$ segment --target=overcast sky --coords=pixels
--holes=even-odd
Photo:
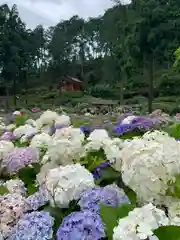
[[[20,15],[23,21],[31,28],[35,27],[36,25],[41,24],[47,27],[51,25],[55,25],[58,21],[64,19],[68,19],[74,15],[78,15],[85,18],[91,17],[95,17],[104,13],[104,11],[112,6],[112,0],[9,0],[3,1],[5,0],[0,0],[0,4],[7,3],[12,6],[12,4],[17,4]]]

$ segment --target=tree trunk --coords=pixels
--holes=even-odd
[[[27,76],[27,72],[25,69],[24,74],[24,79],[25,93],[25,103],[27,107],[28,101],[27,95],[28,87]]]
[[[123,91],[124,85],[124,77],[122,77],[120,81],[120,104],[123,105],[124,99],[124,89]]]
[[[152,113],[152,109],[153,95],[153,56],[154,55],[150,54],[148,62],[148,81],[149,89],[148,104],[148,112],[151,113]]]
[[[16,77],[13,77],[13,94],[14,106],[16,109],[17,105],[16,92]]]
[[[5,87],[6,89],[6,110],[8,113],[9,107],[9,89],[7,83]]]

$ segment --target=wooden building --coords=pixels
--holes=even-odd
[[[73,77],[67,76],[68,77],[63,77],[61,80],[61,82],[60,87],[62,92],[71,91],[81,91],[83,83],[82,81],[78,79]]]

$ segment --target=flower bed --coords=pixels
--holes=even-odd
[[[65,240],[100,240],[104,239],[123,240],[167,240],[179,240],[180,231],[180,144],[176,139],[180,138],[179,124],[169,128],[169,134],[161,129],[166,121],[155,121],[158,117],[150,116],[120,116],[118,121],[114,122],[110,131],[105,130],[102,126],[96,129],[90,126],[73,127],[71,120],[67,115],[59,115],[55,112],[48,110],[41,115],[37,120],[27,119],[25,114],[21,112],[14,112],[14,122],[6,126],[2,118],[0,123],[2,131],[0,142],[0,231],[0,239],[17,240],[46,240],[50,239]],[[116,134],[111,134],[114,129]]]

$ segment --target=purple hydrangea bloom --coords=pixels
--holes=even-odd
[[[114,132],[115,130],[116,134],[120,136],[127,132],[131,132],[135,130],[149,130],[153,128],[154,127],[154,123],[152,119],[144,117],[138,117],[134,119],[133,119],[131,123],[129,124],[121,124],[119,125],[114,127]]]
[[[52,227],[54,223],[54,219],[50,216],[48,212],[40,211],[42,212],[34,212],[25,214],[18,222],[14,229],[13,229],[11,234],[8,240],[48,240],[52,239],[53,234]]]
[[[83,133],[87,135],[91,133],[91,130],[89,126],[81,126],[80,128]]]
[[[114,207],[115,208],[119,208],[121,205],[126,203],[130,204],[130,202],[127,196],[126,195],[121,193],[121,192],[107,186],[105,187],[97,187],[99,186],[92,188],[82,193],[80,199],[78,203],[81,208],[82,211],[87,210],[97,213],[99,213],[100,205],[101,204]]]
[[[57,240],[99,240],[105,237],[105,233],[103,223],[99,215],[88,211],[83,211],[85,212],[74,212],[69,215],[66,217],[64,219],[57,232],[56,237]]]
[[[9,118],[10,123],[14,123],[16,120],[16,116],[14,115],[10,115]]]
[[[25,147],[21,148],[14,148],[12,152],[8,155],[4,162],[8,173],[11,174],[15,173],[22,168],[29,165],[30,164],[37,163],[39,159],[39,154],[37,149],[30,147]]]
[[[48,203],[49,199],[48,200],[48,195],[45,190],[41,189],[38,189],[40,190],[31,195],[26,199],[27,209],[27,211],[34,210],[34,211]]]
[[[50,131],[49,134],[52,135],[56,132],[56,129],[54,125],[50,127]]]
[[[8,132],[4,132],[0,139],[1,140],[11,141],[15,139],[15,137],[12,132],[6,131]]]
[[[92,173],[94,177],[95,180],[97,180],[101,178],[102,176],[102,171],[106,169],[112,165],[107,161],[106,161],[102,163],[95,168]]]
[[[66,124],[63,124],[55,123],[54,128],[56,129],[60,129],[65,128],[70,126]]]

